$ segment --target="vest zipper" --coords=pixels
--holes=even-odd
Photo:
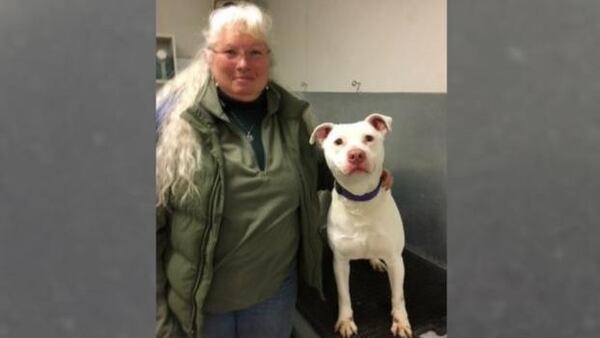
[[[209,226],[206,227],[201,237],[200,246],[201,250],[205,250],[208,238],[208,234],[214,225],[213,222],[214,212],[216,201],[215,196],[217,193],[217,187],[220,181],[219,166],[218,162],[216,162],[216,167],[215,171],[216,173],[214,181],[212,186],[212,190],[209,197],[210,204],[208,214]],[[192,303],[191,324],[190,338],[195,337],[196,333],[196,321],[198,310],[196,303],[195,297],[200,285],[201,276],[201,272],[204,267],[204,260],[200,260],[197,269],[197,274],[194,286],[192,293]]]

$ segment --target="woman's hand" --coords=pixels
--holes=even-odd
[[[385,190],[389,190],[392,187],[393,183],[393,177],[389,171],[385,169],[383,169],[381,176],[382,186]]]

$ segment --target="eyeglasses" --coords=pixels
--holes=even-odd
[[[246,60],[255,61],[261,61],[267,58],[271,50],[263,48],[257,47],[246,50],[234,48],[228,48],[221,50],[211,49],[215,54],[222,55],[226,60],[231,61],[237,61],[240,57],[244,57]]]

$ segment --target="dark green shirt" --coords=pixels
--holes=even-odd
[[[249,102],[241,102],[230,98],[218,89],[219,99],[223,110],[233,125],[237,126],[252,146],[259,168],[264,171],[265,163],[265,154],[261,135],[262,135],[261,123],[267,112],[267,96],[265,90],[255,101]]]
[[[277,96],[267,94],[264,99],[272,101],[261,103],[263,116],[254,136],[254,142],[249,141],[245,136],[249,129],[236,125],[234,119],[229,119],[227,114],[218,114],[218,131],[224,158],[224,182],[225,196],[222,225],[215,249],[213,280],[205,301],[203,310],[209,312],[224,312],[242,309],[255,304],[271,296],[280,286],[284,278],[295,266],[295,257],[299,243],[299,226],[298,211],[300,200],[299,181],[293,165],[286,153],[278,118],[275,111],[267,111],[266,107],[276,107]],[[262,148],[264,166],[260,165],[257,148]]]

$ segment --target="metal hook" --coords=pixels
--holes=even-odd
[[[361,83],[361,82],[356,80],[352,80],[351,85],[354,87],[356,87],[356,93],[358,93],[360,89]]]
[[[308,84],[309,83],[307,83],[304,81],[302,81],[301,84],[300,84],[303,89],[303,92],[306,92]]]

